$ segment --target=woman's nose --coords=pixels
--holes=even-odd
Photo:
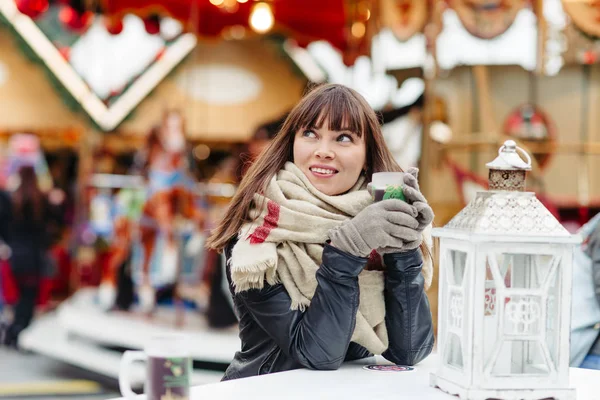
[[[324,145],[321,145],[315,152],[316,157],[322,159],[333,159],[335,158],[335,154],[328,146]]]

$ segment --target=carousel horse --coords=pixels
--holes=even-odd
[[[156,292],[166,290],[173,289],[173,296],[178,299],[177,285],[186,245],[201,228],[204,220],[204,212],[197,207],[194,193],[183,186],[179,186],[160,191],[151,196],[143,207],[142,216],[140,221],[138,241],[134,247],[134,258],[138,267],[134,279],[138,286],[138,292],[141,310],[150,313],[154,307],[156,302]]]
[[[145,199],[139,206],[139,212],[129,216],[130,224],[117,219],[115,224],[122,224],[119,228],[115,225],[115,241],[110,262],[100,292],[101,306],[106,309],[112,308],[116,294],[116,275],[126,258],[130,260],[132,269],[131,277],[136,287],[140,311],[151,314],[155,307],[157,294],[172,293],[174,299],[178,301],[177,286],[183,258],[187,257],[185,250],[186,244],[200,232],[204,221],[204,213],[197,203],[194,180],[189,176],[185,163],[186,142],[183,133],[183,120],[178,112],[166,112],[161,125],[153,128],[148,137],[146,146],[141,153],[142,165],[139,172],[146,178],[146,190]],[[111,295],[102,296],[103,290]]]
[[[204,221],[204,213],[197,202],[194,180],[189,175],[185,161],[186,145],[183,116],[177,111],[169,111],[164,114],[161,126],[149,137],[148,156],[146,172],[148,184],[148,196],[143,208],[139,223],[137,241],[134,245],[134,281],[138,287],[138,297],[141,310],[150,314],[155,307],[157,291],[172,291],[174,299],[178,300],[177,284],[187,243],[200,232]]]

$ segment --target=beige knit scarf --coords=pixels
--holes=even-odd
[[[351,190],[344,195],[328,196],[318,191],[309,181],[302,171],[291,162],[287,162],[284,167],[270,182],[263,195],[254,195],[254,207],[249,213],[254,222],[242,225],[237,244],[233,247],[230,263],[232,281],[238,293],[252,288],[261,289],[266,282],[271,285],[282,283],[290,296],[292,309],[304,310],[309,305],[317,286],[316,272],[321,263],[324,243],[328,240],[328,231],[356,215],[373,201],[365,189],[366,183],[362,176]],[[363,270],[359,276],[360,297],[355,329],[351,340],[363,346],[374,354],[380,354],[388,348],[388,339],[385,325],[384,272]],[[424,267],[426,286],[430,285],[432,272],[430,264]]]

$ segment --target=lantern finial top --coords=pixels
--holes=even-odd
[[[531,170],[531,159],[528,153],[524,150],[516,145],[516,142],[512,140],[507,140],[500,148],[496,159],[486,164],[489,169],[489,186],[490,190],[521,191],[525,191],[526,172]],[[519,150],[527,160],[525,162],[518,154]]]

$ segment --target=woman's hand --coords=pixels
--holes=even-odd
[[[409,168],[404,175],[404,183],[403,192],[408,203],[412,205],[417,210],[417,214],[416,218],[419,223],[418,229],[421,233],[426,227],[432,223],[434,216],[433,211],[420,191],[417,179],[419,168]]]
[[[341,250],[356,256],[367,257],[373,249],[389,248],[397,252],[417,248],[421,241],[421,234],[418,229],[419,221],[415,218],[418,214],[417,208],[399,199],[388,199],[369,205],[352,219],[345,222],[338,227],[331,230],[329,235],[331,240],[331,245]]]
[[[415,229],[419,234],[418,238],[411,242],[405,242],[402,247],[381,247],[377,249],[378,253],[384,255],[382,254],[405,252],[416,248],[420,246],[423,240],[422,233],[425,228],[432,223],[434,216],[433,211],[420,191],[417,179],[419,168],[409,168],[404,175],[404,183],[403,192],[406,200],[417,212],[416,218],[418,225]]]

